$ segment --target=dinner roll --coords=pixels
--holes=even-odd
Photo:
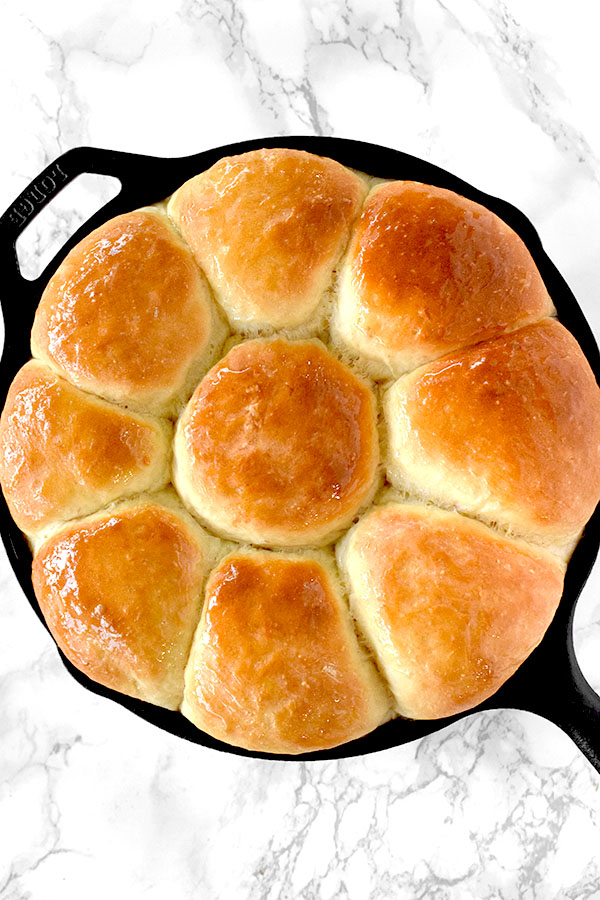
[[[169,460],[172,428],[169,422],[132,413],[77,389],[35,359],[20,369],[11,385],[0,421],[0,482],[11,513],[18,526],[31,537],[38,534],[54,522],[87,514],[122,496],[163,487],[169,482]]]
[[[390,701],[374,667],[359,646],[331,561],[326,555],[285,556],[264,551],[247,552],[237,551],[226,558],[209,578],[202,617],[195,636],[185,676],[185,690],[182,712],[197,726],[222,741],[251,750],[272,753],[296,754],[329,748],[354,739],[372,730],[389,716]]]
[[[449,190],[413,182],[397,181],[376,186],[369,196],[354,231],[348,253],[340,274],[338,306],[334,326],[338,339],[369,360],[374,376],[398,375],[449,352],[497,336],[551,314],[554,309],[540,275],[523,241],[509,226],[489,210]]]
[[[339,556],[350,587],[353,612],[395,696],[399,714],[415,719],[436,719],[456,714],[482,703],[507,680],[541,640],[554,615],[562,593],[564,567],[549,553],[526,543],[505,538],[484,525],[454,513],[427,506],[393,503],[374,510],[356,525],[342,543]]]
[[[51,633],[62,651],[75,666],[93,680],[109,688],[169,709],[176,709],[182,700],[184,671],[194,630],[200,616],[202,584],[219,542],[208,536],[168,493],[152,497],[138,497],[87,518],[74,521],[59,529],[39,549],[33,561],[33,583],[36,596]]]
[[[574,337],[556,320],[547,319],[516,332],[448,356],[403,377],[386,393],[385,412],[389,430],[388,472],[396,486],[500,525],[511,533],[557,548],[574,542],[600,499],[600,391],[587,361]]]
[[[374,396],[371,389],[316,341],[291,342],[279,339],[254,339],[235,346],[206,376],[192,397],[179,422],[174,445],[174,482],[185,503],[210,527],[222,535],[260,545],[288,546],[322,544],[332,540],[349,523],[362,505],[370,501],[376,487],[379,453]]]
[[[153,207],[121,215],[110,220],[81,241],[67,256],[46,287],[36,312],[32,333],[32,353],[77,386],[139,410],[164,415],[173,415],[187,400],[199,378],[208,369],[226,333],[210,297],[207,286],[190,253],[166,217]]]
[[[217,298],[237,330],[288,328],[302,325],[311,317],[331,280],[333,269],[346,246],[350,226],[359,209],[366,192],[366,181],[333,160],[296,150],[282,149],[264,149],[222,159],[208,170],[185,183],[172,197],[168,210],[206,273]]]

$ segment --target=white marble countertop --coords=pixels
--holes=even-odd
[[[539,717],[510,711],[476,715],[419,742],[362,758],[332,763],[265,762],[216,753],[173,738],[79,687],[64,671],[49,637],[30,610],[3,555],[0,564],[0,900],[95,898],[306,898],[354,900],[600,898],[600,777],[563,733]],[[546,5],[534,0],[288,0],[106,0],[102,2],[7,0],[0,9],[0,119],[4,124],[0,204],[3,210],[42,168],[71,146],[88,145],[175,157],[236,140],[274,135],[321,134],[356,138],[395,147],[431,161],[521,208],[536,226],[547,251],[577,296],[597,336],[600,332],[600,122],[598,108],[600,10],[585,0]],[[600,689],[600,571],[597,566],[577,608],[576,647],[583,670],[596,689]],[[38,232],[29,252],[30,263],[53,237],[64,234],[78,217],[67,203]]]

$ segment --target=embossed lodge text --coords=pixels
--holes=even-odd
[[[61,168],[59,164],[55,163],[40,179],[27,189],[25,193],[18,199],[10,211],[9,217],[12,224],[23,225],[36,213],[39,207],[43,203],[56,192],[58,186],[68,181],[68,176]]]

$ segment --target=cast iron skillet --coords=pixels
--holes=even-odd
[[[442,169],[401,152],[362,142],[325,137],[280,137],[227,145],[185,158],[168,159],[90,148],[77,148],[66,153],[38,175],[0,219],[1,302],[6,332],[4,352],[0,365],[0,403],[4,399],[16,371],[30,358],[29,341],[34,312],[47,281],[70,249],[88,233],[115,215],[164,199],[190,177],[208,168],[221,157],[263,147],[285,147],[302,149],[333,158],[350,167],[387,179],[413,180],[447,188],[485,206],[505,220],[525,241],[540,271],[562,321],[579,342],[595,374],[600,381],[600,357],[594,337],[570,289],[543,250],[536,231],[526,217],[510,204],[485,194]],[[536,713],[555,723],[570,736],[596,769],[600,772],[600,701],[581,673],[573,649],[573,619],[576,602],[596,558],[600,540],[600,506],[587,526],[568,567],[562,599],[556,615],[541,644],[492,698],[470,711],[447,719],[427,721],[393,720],[365,737],[328,751],[285,757],[249,752],[226,745],[197,730],[183,716],[119,694],[89,680],[61,654],[65,666],[78,682],[96,694],[109,698],[162,729],[199,744],[238,755],[269,759],[322,760],[362,755],[409,742],[436,731],[477,710],[505,708],[520,709]],[[115,176],[122,183],[122,191],[79,229],[34,282],[21,277],[14,244],[28,223],[68,183],[83,172]],[[0,497],[0,528],[8,556],[20,585],[40,620],[44,622],[31,586],[31,551]]]

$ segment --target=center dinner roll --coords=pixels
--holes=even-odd
[[[90,513],[122,496],[164,487],[169,482],[169,459],[173,428],[167,421],[135,414],[81,391],[62,379],[40,362],[32,360],[19,370],[11,386],[0,422],[0,482],[12,515],[18,526],[32,538],[54,523]]]
[[[46,287],[37,310],[32,331],[32,352],[78,387],[145,412],[173,416],[186,401],[203,373],[209,368],[226,334],[203,278],[191,254],[166,217],[154,208],[146,208],[113,218],[82,240],[67,256]]]
[[[551,314],[553,306],[537,268],[523,241],[508,225],[488,209],[449,190],[413,182],[397,181],[376,186],[370,193],[357,224],[340,277],[335,330],[344,343],[369,360],[374,377],[397,375],[459,348],[490,339]]]
[[[201,594],[205,577],[218,550],[219,541],[207,535],[168,492],[154,496],[138,497],[89,517],[72,522],[55,532],[39,549],[33,561],[33,583],[36,596],[52,635],[67,658],[92,680],[133,697],[171,709],[177,709],[182,699],[184,670],[201,609]]]
[[[357,214],[366,192],[366,181],[335,161],[301,151],[284,149],[262,149],[222,159],[207,171],[186,182],[171,199],[168,210],[206,273],[217,298],[234,326],[240,330],[290,328],[302,325],[311,317],[331,280],[333,270],[347,243],[351,223]]]
[[[374,395],[369,387],[330,354],[320,342],[256,339],[237,345],[208,373],[190,400],[178,424],[174,447],[174,482],[183,500],[207,525],[223,536],[262,545],[287,546],[322,544],[334,539],[362,506],[370,501],[378,481],[379,448]]]
[[[600,391],[587,361],[573,336],[555,319],[547,319],[508,335],[443,358],[402,378],[388,391],[384,405],[389,432],[388,471],[395,486],[502,526],[509,532],[565,551],[578,537],[600,498]]]
[[[350,587],[352,610],[395,696],[399,714],[414,719],[435,719],[453,715],[476,706],[488,698],[507,680],[541,640],[554,615],[562,593],[564,568],[556,558],[542,549],[503,537],[479,522],[428,506],[393,503],[373,510],[352,529],[339,547],[339,559]]]
[[[390,699],[372,664],[358,645],[347,606],[343,600],[332,560],[326,555],[285,556],[264,551],[234,552],[222,562],[209,579],[201,622],[197,630],[185,677],[185,693],[181,711],[200,728],[222,741],[259,752],[295,754],[333,747],[366,734],[390,716]]]

